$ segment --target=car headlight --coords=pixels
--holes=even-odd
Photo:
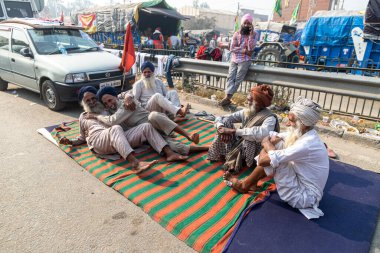
[[[79,83],[84,82],[88,80],[87,77],[86,73],[74,73],[72,74],[67,74],[65,78],[65,83]]]

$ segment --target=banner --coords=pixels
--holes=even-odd
[[[97,30],[96,18],[96,14],[82,14],[78,15],[78,20],[79,26],[83,27],[84,28],[83,31],[90,34],[95,33]]]

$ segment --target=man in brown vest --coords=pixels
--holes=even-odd
[[[268,135],[270,131],[279,131],[279,126],[277,118],[267,107],[270,106],[273,98],[273,92],[269,85],[261,85],[252,88],[247,97],[249,107],[229,115],[216,118],[215,123],[217,130],[217,134],[212,144],[209,149],[208,155],[208,159],[212,161],[225,161],[224,169],[233,173],[238,173],[245,163],[248,167],[255,166],[255,162],[254,157],[260,153],[261,149],[261,141]],[[239,129],[234,128],[234,123],[242,123],[242,127]]]

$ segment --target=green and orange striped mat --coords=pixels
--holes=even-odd
[[[169,164],[153,150],[149,149],[135,155],[141,160],[147,160],[159,159],[159,164],[137,176],[132,173],[127,162],[121,159],[114,161],[98,158],[84,145],[75,147],[60,145],[61,149],[89,172],[108,186],[114,189],[140,207],[156,221],[181,240],[197,251],[202,252],[221,252],[231,236],[239,218],[246,208],[265,199],[275,187],[272,180],[263,180],[261,190],[252,195],[246,194],[239,194],[226,186],[222,179],[223,171],[220,163],[210,163],[207,159],[207,152],[191,154],[187,162]],[[215,129],[212,124],[192,118],[180,125],[189,132],[197,131],[200,135],[200,144],[204,145],[211,144],[215,133]],[[77,137],[79,133],[79,126],[78,121],[67,123],[63,127],[56,128],[51,133],[55,139],[65,136],[71,138]],[[185,138],[178,137],[178,140],[185,142]],[[246,171],[240,176],[244,176],[250,171]]]

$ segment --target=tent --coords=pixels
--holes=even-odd
[[[84,10],[76,15],[95,14],[96,18],[96,32],[118,32],[125,31],[127,21],[132,21],[135,30],[142,34],[148,29],[154,30],[156,27],[160,27],[163,35],[168,35],[177,34],[179,29],[181,20],[189,19],[179,13],[165,2],[165,0],[153,0],[151,1],[131,4],[123,5],[116,5],[93,9]],[[74,19],[78,21],[78,18]]]

